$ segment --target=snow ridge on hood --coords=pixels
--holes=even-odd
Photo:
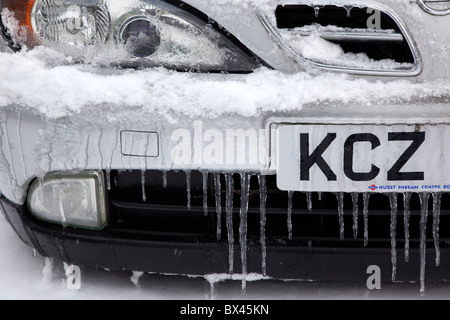
[[[393,80],[389,82],[355,79],[348,75],[327,73],[312,75],[303,72],[288,74],[262,68],[249,75],[231,75],[182,73],[163,69],[129,70],[99,69],[91,66],[71,65],[69,59],[50,49],[36,48],[31,51],[12,54],[0,52],[0,69],[2,73],[0,80],[0,108],[23,108],[44,117],[53,119],[83,113],[88,113],[94,110],[114,113],[131,109],[162,116],[177,115],[195,119],[200,117],[215,118],[234,113],[249,117],[268,113],[298,110],[307,104],[359,104],[369,106],[379,103],[406,103],[416,100],[440,99],[450,96],[450,84],[448,80],[437,80],[420,83],[404,80]]]

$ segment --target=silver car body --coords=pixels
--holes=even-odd
[[[435,12],[427,6],[428,2],[401,0],[334,0],[333,4],[379,8],[391,13],[403,28],[417,55],[417,66],[412,72],[395,74],[356,72],[323,67],[297,59],[271,30],[274,10],[278,4],[299,4],[310,3],[299,0],[285,1],[259,0],[231,1],[186,0],[187,3],[205,13],[224,27],[276,71],[257,71],[262,73],[267,72],[267,86],[272,81],[286,81],[286,92],[277,91],[279,106],[261,100],[257,91],[243,93],[242,97],[235,96],[236,90],[226,92],[230,85],[241,86],[244,91],[252,80],[252,75],[220,74],[191,74],[179,76],[173,73],[161,73],[158,80],[148,79],[148,87],[140,87],[149,98],[145,106],[140,101],[133,106],[134,90],[115,104],[106,94],[103,100],[89,101],[88,90],[80,90],[79,97],[84,105],[78,109],[72,106],[77,103],[64,94],[59,99],[48,99],[59,106],[46,105],[45,100],[36,100],[25,91],[17,104],[11,101],[1,107],[0,193],[8,199],[18,204],[24,203],[30,181],[49,172],[60,171],[129,169],[148,170],[195,170],[221,172],[277,173],[277,141],[274,129],[281,123],[406,125],[449,124],[448,93],[450,62],[449,48],[450,44],[450,13],[443,11]],[[202,156],[208,146],[206,134],[216,133],[226,138],[227,130],[263,130],[258,139],[258,161],[222,161],[206,161]],[[84,71],[99,81],[110,81],[116,75],[120,81],[127,81],[126,70],[93,70]],[[190,157],[174,160],[174,155],[184,134],[192,136],[191,146],[194,150]],[[225,90],[216,102],[213,95],[195,91],[202,80],[211,84],[211,90]],[[35,84],[34,93],[44,89],[50,83],[54,88],[53,93],[58,92],[58,83],[46,78]],[[315,80],[326,82],[322,90],[308,92],[308,83]],[[133,145],[133,139],[143,140],[152,145],[141,150],[139,144]],[[395,86],[404,86],[405,95],[396,91],[390,94],[391,83]],[[196,104],[206,105],[205,99],[210,99],[210,107],[196,110]],[[164,89],[172,100],[161,99]],[[66,111],[59,114],[51,113],[52,108]],[[329,1],[317,0],[314,4],[329,4]],[[442,1],[445,11],[450,5],[449,1]],[[349,92],[347,97],[338,96],[341,91]],[[178,99],[176,90],[184,94],[183,99]],[[145,82],[145,71],[138,71]],[[0,44],[3,51],[7,51],[5,44]],[[296,80],[298,92],[293,92]],[[61,92],[68,89],[61,84]],[[293,96],[295,101],[289,101],[288,96]]]

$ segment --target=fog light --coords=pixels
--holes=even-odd
[[[53,173],[48,175],[42,180],[37,180],[32,183],[28,197],[28,204],[30,212],[39,219],[46,221],[60,224],[64,226],[69,226],[93,229],[101,229],[105,227],[107,223],[106,219],[105,192],[103,174],[100,172],[90,171],[71,174]]]

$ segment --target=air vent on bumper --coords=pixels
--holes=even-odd
[[[259,12],[259,18],[281,47],[300,63],[312,65],[322,69],[359,74],[390,76],[415,76],[421,72],[421,64],[419,55],[409,34],[404,25],[392,10],[382,5],[375,7],[367,7],[359,5],[316,5],[310,4],[302,4],[282,5],[278,6],[273,17],[266,16],[263,12]]]

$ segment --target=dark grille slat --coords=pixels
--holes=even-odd
[[[314,24],[318,24],[322,26],[326,26],[331,25],[344,28],[363,29],[367,29],[367,21],[371,14],[372,13],[367,13],[367,7],[360,8],[358,7],[353,7],[348,12],[346,8],[332,5],[321,6],[317,6],[319,9],[317,17],[314,6],[304,5],[288,5],[284,6],[279,6],[276,10],[277,27],[281,29],[287,29],[308,26]],[[400,33],[400,30],[396,23],[385,13],[381,11],[381,29],[390,29]]]
[[[156,171],[148,171],[145,176],[147,199],[145,203],[142,198],[141,171],[113,172],[111,176],[113,183],[109,192],[110,218],[110,228],[127,232],[136,232],[142,235],[164,237],[172,241],[177,238],[190,238],[198,241],[227,242],[226,218],[225,209],[226,202],[225,176],[221,173],[221,205],[222,209],[221,220],[221,240],[216,240],[217,219],[213,186],[213,174],[208,175],[208,215],[205,216],[203,208],[203,187],[202,172],[191,171],[191,211],[187,208],[185,172],[167,172],[168,186],[163,188],[162,172]],[[344,209],[345,237],[343,242],[339,238],[339,224],[336,195],[331,193],[323,193],[320,201],[317,193],[312,193],[312,212],[308,211],[307,197],[305,193],[294,192],[292,217],[293,229],[293,240],[288,240],[287,218],[288,194],[276,188],[276,176],[266,176],[268,194],[267,201],[266,235],[267,243],[276,243],[285,245],[322,246],[333,243],[337,246],[363,247],[364,220],[362,213],[362,196],[359,197],[358,238],[353,240],[352,198],[350,194],[344,194]],[[390,247],[390,209],[389,198],[382,194],[372,194],[369,203],[369,247]],[[258,242],[260,238],[259,186],[257,176],[251,176],[248,221],[248,241]],[[413,194],[411,201],[410,236],[411,247],[419,247],[419,238],[420,202],[417,194]],[[450,195],[443,194],[440,221],[440,238],[441,246],[448,246],[450,231],[446,226],[450,224]],[[233,214],[234,234],[237,241],[239,236],[240,174],[234,174],[235,186]],[[403,212],[403,197],[398,195],[397,239],[399,249],[403,244],[404,237]],[[432,197],[430,197],[427,237],[432,242]]]

